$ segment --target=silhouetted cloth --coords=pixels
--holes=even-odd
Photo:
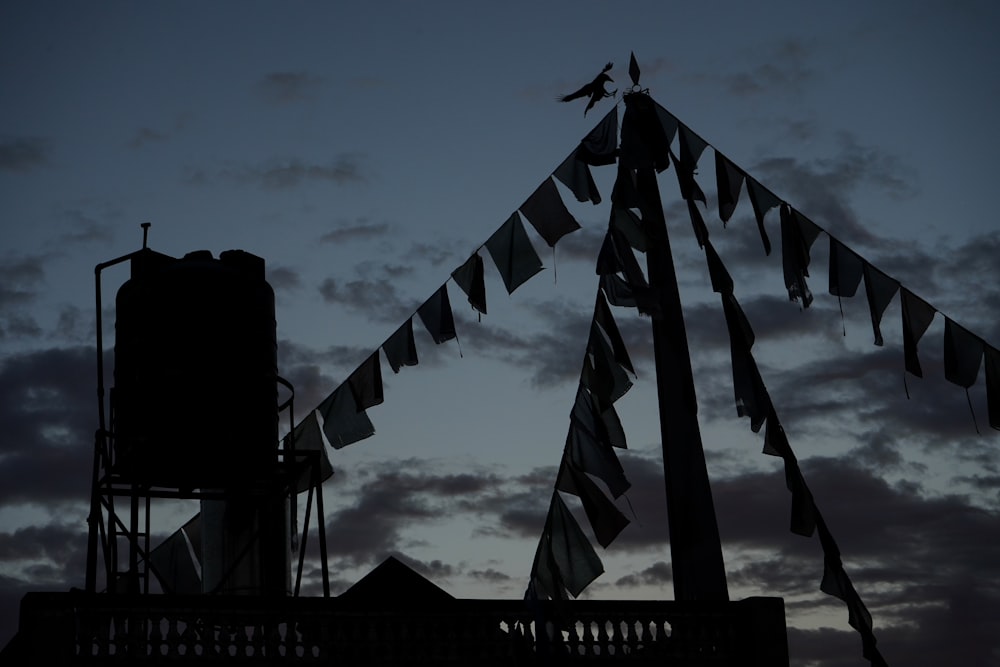
[[[645,253],[648,246],[648,240],[642,222],[637,215],[630,210],[619,206],[613,206],[611,216],[611,224],[627,241],[629,246],[635,250]]]
[[[348,385],[344,382],[318,406],[317,410],[323,419],[322,429],[331,446],[338,449],[374,435],[375,429],[365,412],[358,409],[353,393]]]
[[[418,308],[418,315],[429,333],[436,344],[440,344],[456,337],[456,332],[453,315],[448,297],[447,284],[443,284],[427,301]]]
[[[782,457],[784,464],[786,487],[792,495],[792,505],[790,523],[791,532],[807,537],[814,533],[816,522],[814,501],[802,475],[781,424],[772,405],[767,418],[763,450],[765,454]]]
[[[583,202],[590,201],[597,206],[601,201],[601,197],[589,167],[587,163],[579,157],[580,148],[576,148],[559,166],[553,173],[555,177],[571,190],[578,201]]]
[[[630,488],[631,484],[627,479],[620,462],[612,447],[600,441],[591,433],[582,428],[579,424],[571,420],[565,451],[572,465],[577,469],[588,473],[602,480],[607,486],[613,497],[617,498]]]
[[[597,301],[595,309],[594,320],[602,329],[610,342],[615,361],[623,368],[635,375],[635,371],[623,339],[606,300],[602,293],[598,292]]]
[[[1000,430],[1000,351],[988,345],[984,345],[985,361],[985,376],[989,423],[992,428]]]
[[[732,294],[734,290],[734,282],[729,273],[711,242],[706,242],[704,248],[706,255],[706,260],[709,272],[711,284],[713,291],[723,295]]]
[[[753,341],[753,332],[743,312],[732,293],[721,296],[730,337],[735,398],[738,415],[749,417],[751,421],[751,429],[757,433],[763,424],[771,408],[770,398],[751,352]]]
[[[628,448],[623,427],[613,405],[602,411],[586,388],[581,384],[578,388],[577,395],[570,415],[571,423],[583,429],[600,444],[606,447]]]
[[[630,522],[597,485],[584,473],[575,469],[564,459],[558,475],[556,485],[557,489],[581,498],[584,509],[598,542],[605,549]]]
[[[905,366],[905,370],[918,377],[922,377],[922,370],[919,361],[917,346],[933,319],[936,311],[932,306],[912,293],[903,286],[900,291],[901,299],[902,324]]]
[[[982,340],[946,316],[944,335],[944,366],[946,379],[951,382],[967,389],[973,385],[978,375],[983,355],[983,344]]]
[[[604,293],[611,304],[619,307],[637,307],[637,300],[633,288],[621,277],[615,274],[606,274],[601,276],[599,280],[600,288]]]
[[[604,242],[598,254],[595,270],[598,275],[621,273],[633,290],[643,291],[649,288],[648,282],[634,254],[631,246],[625,237],[615,226],[611,225],[606,234]]]
[[[575,598],[595,579],[604,571],[603,564],[558,493],[554,493],[537,551],[531,577],[536,589],[554,599],[564,599],[563,588]]]
[[[683,123],[678,123],[679,139],[679,162],[684,171],[693,174],[697,172],[697,165],[703,152],[708,145],[706,141],[694,132]]]
[[[884,341],[880,329],[880,322],[885,310],[899,289],[899,283],[876,268],[866,262],[863,269],[866,293],[872,322],[875,345],[882,346]]]
[[[700,201],[705,205],[707,201],[707,198],[694,177],[695,173],[695,168],[687,165],[671,153],[671,158],[675,166],[678,183],[682,198],[688,201]],[[682,130],[679,134],[683,143],[685,134]]]
[[[766,254],[771,255],[771,244],[765,228],[764,221],[767,214],[772,209],[782,204],[780,199],[751,176],[747,175],[746,180],[747,191],[753,209],[759,232]]]
[[[462,265],[452,272],[452,277],[466,295],[471,306],[480,313],[487,314],[484,272],[484,263],[479,254],[475,253]]]
[[[724,224],[729,221],[737,206],[740,192],[744,178],[743,172],[723,154],[715,150],[715,166],[718,195],[718,210],[720,218]]]
[[[325,443],[319,422],[317,410],[314,409],[308,413],[290,433],[285,435],[284,442],[285,451],[306,452],[319,452],[319,470],[318,481],[312,477],[313,471],[311,467],[306,467],[299,476],[296,491],[300,493],[309,489],[313,482],[323,483],[333,475],[334,471],[328,457]]]
[[[831,295],[842,297],[854,297],[861,281],[863,270],[863,263],[860,257],[849,248],[831,236],[830,241],[829,280],[829,291]]]
[[[700,248],[704,248],[709,238],[709,233],[700,210],[693,199],[686,199],[686,203],[693,232]]]
[[[200,512],[150,552],[151,568],[164,593],[178,595],[193,595],[202,593],[201,556],[200,543],[201,539]]]
[[[508,219],[485,243],[486,247],[498,270],[509,294],[526,281],[542,270],[542,263],[525,231],[519,214],[515,211]]]
[[[354,396],[356,406],[359,411],[381,404],[384,400],[380,361],[380,353],[376,349],[348,378],[348,384]]]
[[[808,308],[813,300],[813,296],[807,285],[805,278],[809,276],[810,252],[813,244],[821,231],[819,227],[786,204],[782,204],[780,210],[780,219],[782,246],[782,262],[785,285],[791,301],[800,301],[803,308]]]
[[[563,236],[579,229],[580,226],[567,209],[560,196],[554,181],[549,177],[539,186],[519,208],[521,212],[550,247],[554,247],[558,240]]]
[[[668,145],[672,143],[675,135],[678,129],[679,123],[678,119],[663,107],[654,101],[655,111],[662,127],[664,136]]]
[[[600,409],[607,409],[632,387],[632,383],[623,367],[619,364],[611,347],[596,323],[592,321],[591,332],[587,348],[588,354],[583,367],[581,381],[596,399]]]
[[[418,364],[418,360],[411,317],[392,334],[382,345],[382,349],[394,373],[398,373],[402,366],[414,366]]]
[[[600,166],[614,163],[618,152],[618,117],[617,106],[614,106],[605,116],[581,141],[577,153],[578,159],[591,166]]]

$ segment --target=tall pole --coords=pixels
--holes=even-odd
[[[648,241],[646,253],[649,282],[659,307],[651,315],[674,590],[676,600],[729,600],[721,546],[697,415],[697,403],[680,296],[655,172],[667,168],[669,146],[651,98],[643,92],[633,92],[624,96],[626,108],[622,124],[620,178],[631,178]]]

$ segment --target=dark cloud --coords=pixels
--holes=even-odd
[[[321,243],[330,243],[339,244],[353,241],[379,239],[385,236],[390,228],[387,223],[371,223],[365,219],[360,219],[353,223],[342,223],[336,228],[322,235],[319,239]]]
[[[189,168],[184,176],[184,182],[191,185],[207,185],[216,180],[223,180],[256,187],[267,190],[284,190],[315,182],[332,182],[339,185],[364,182],[366,177],[358,155],[344,153],[326,163],[309,162],[299,158],[273,159],[261,164],[246,165],[238,167],[226,167],[211,173],[203,168]]]
[[[325,78],[305,71],[281,71],[268,73],[256,84],[257,92],[267,101],[280,104],[299,102],[307,99],[325,83]]]
[[[167,140],[167,135],[159,130],[143,126],[137,129],[135,133],[128,143],[129,147],[136,149],[140,148],[148,144],[161,142]]]
[[[45,276],[44,264],[50,257],[42,255],[35,255],[13,256],[9,255],[0,261],[0,307],[6,308],[30,303],[34,298],[40,285],[44,282]]]
[[[291,290],[296,289],[301,286],[302,282],[299,272],[295,269],[283,266],[272,266],[267,268],[267,280],[272,287],[276,290]]]
[[[387,278],[357,279],[342,282],[331,277],[323,280],[317,288],[326,303],[343,305],[352,310],[363,314],[373,320],[400,324],[415,311],[415,306],[410,299],[406,299],[399,293],[396,282]]]
[[[0,140],[0,170],[16,172],[24,171],[47,164],[51,153],[51,149],[48,140],[37,137],[29,137],[13,138],[7,137]]]
[[[483,570],[474,569],[469,571],[467,574],[474,579],[480,580],[489,583],[494,584],[507,582],[511,580],[510,575],[492,568],[488,568]]]
[[[623,576],[616,581],[614,585],[625,587],[656,586],[662,586],[672,583],[672,568],[669,563],[662,561],[658,561],[651,566],[639,572]]]
[[[110,243],[113,239],[113,232],[111,224],[101,222],[82,211],[77,209],[64,211],[64,216],[68,222],[69,230],[60,236],[58,242],[62,245],[67,244],[101,242],[99,243]]]

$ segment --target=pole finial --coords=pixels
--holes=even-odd
[[[142,249],[147,249],[148,233],[149,229],[151,226],[151,222],[145,222],[141,223],[141,227],[143,230],[143,238]]]

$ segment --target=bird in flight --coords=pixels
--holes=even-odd
[[[597,101],[606,97],[611,97],[618,91],[607,92],[604,87],[606,82],[614,82],[607,73],[612,67],[614,63],[608,62],[600,73],[589,83],[572,93],[556,98],[561,102],[566,102],[583,97],[589,96],[589,101],[584,111],[584,116],[594,106]]]

